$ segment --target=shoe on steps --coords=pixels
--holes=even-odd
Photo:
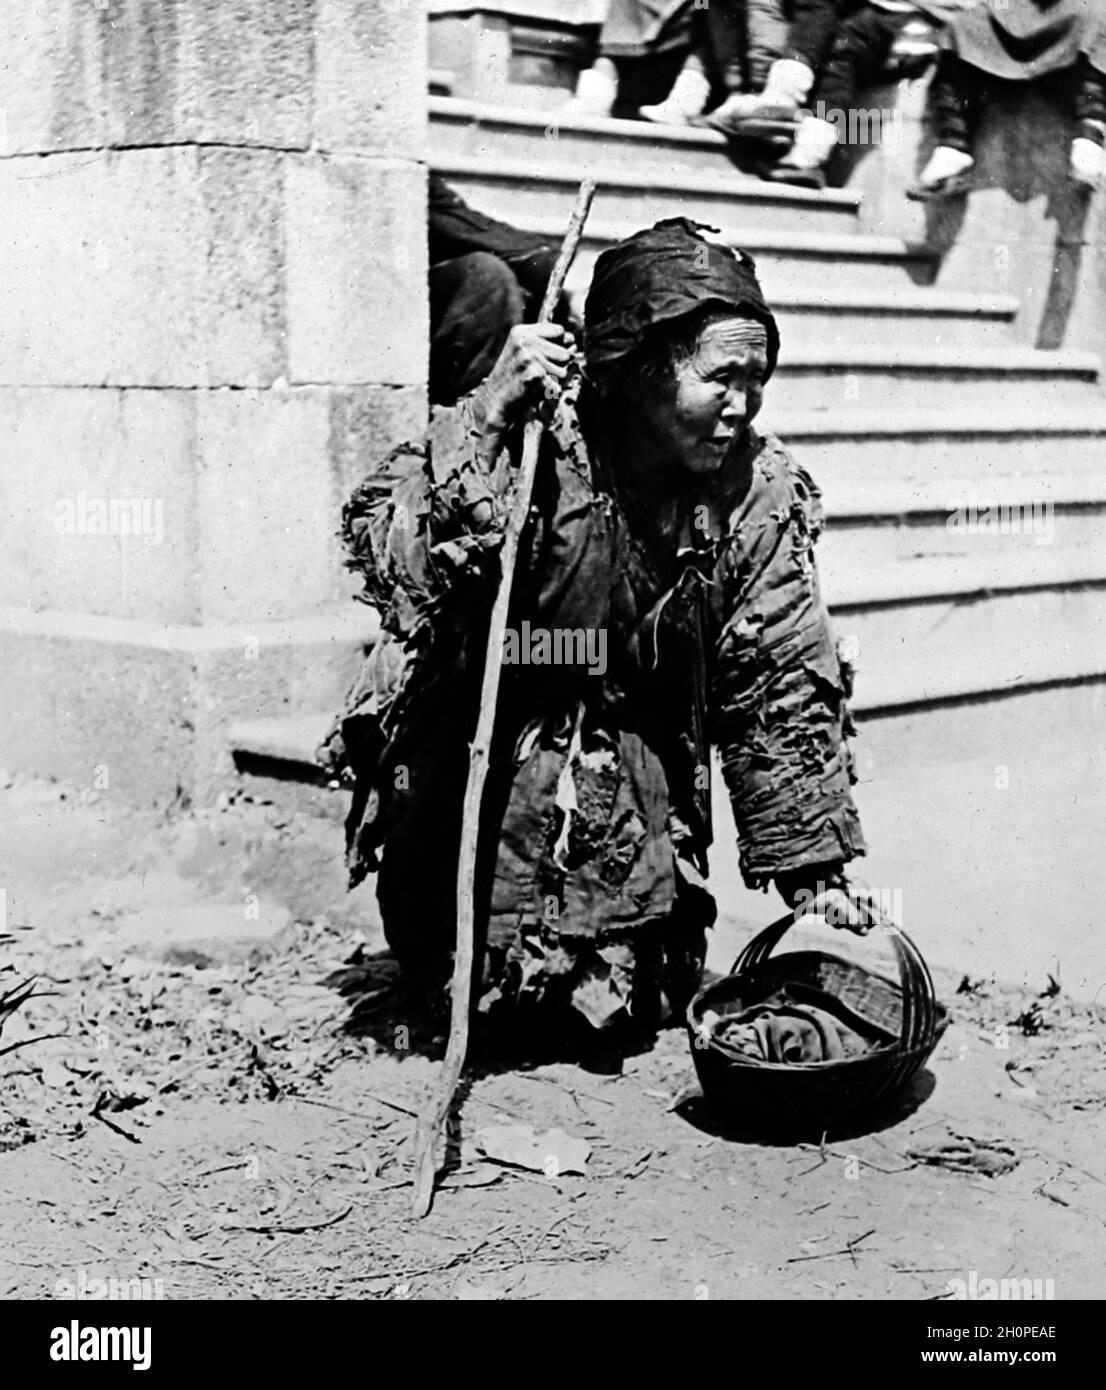
[[[822,191],[826,186],[826,173],[824,167],[800,168],[782,161],[774,165],[765,166],[760,172],[760,177],[769,182],[780,183]]]
[[[796,59],[778,59],[772,64],[767,77],[763,93],[764,98],[771,104],[789,105],[797,109],[804,103],[814,83],[814,71],[806,64]]]
[[[761,138],[762,128],[768,126],[774,129],[785,123],[794,126],[797,120],[798,109],[796,105],[775,100],[768,100],[764,93],[738,93],[730,96],[703,119],[706,124],[730,137],[751,138]]]
[[[961,196],[969,192],[974,186],[974,159],[969,153],[949,147],[937,146],[917,182],[907,190],[907,197],[914,201],[930,201]]]
[[[1079,136],[1073,140],[1071,147],[1070,166],[1070,176],[1075,183],[1091,190],[1096,190],[1106,187],[1106,148],[1095,140],[1084,136]]]
[[[641,117],[658,124],[682,126],[687,125],[702,113],[710,96],[710,82],[699,68],[685,67],[678,76],[667,98],[662,103],[641,106],[639,110]]]
[[[605,117],[610,115],[616,101],[618,92],[617,72],[610,60],[601,60],[595,66],[580,71],[574,96],[557,110],[557,115],[571,117]]]
[[[805,64],[796,60],[776,60],[770,69],[763,91],[756,93],[734,93],[706,117],[707,124],[727,135],[744,137],[753,134],[748,125],[750,121],[797,122],[800,108],[810,91],[814,78],[813,71]]]

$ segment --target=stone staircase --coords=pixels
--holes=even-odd
[[[838,189],[818,193],[763,183],[733,165],[722,138],[709,131],[664,129],[629,120],[566,120],[553,113],[431,96],[431,165],[477,207],[522,227],[560,236],[581,177],[593,175],[600,186],[571,285],[583,290],[601,248],[662,216],[685,215],[717,227],[728,241],[753,253],[782,330],[781,364],[767,394],[762,424],[784,438],[823,488],[829,522],[819,553],[823,583],[840,632],[853,635],[859,655],[855,707],[869,732],[896,720],[922,746],[966,704],[1100,680],[1106,672],[1106,402],[1093,353],[1027,348],[1013,333],[1018,300],[980,285],[978,293],[938,287],[936,254],[925,246],[862,231],[859,193]],[[324,807],[329,794],[307,762],[328,717],[308,714],[235,724],[230,739],[239,772],[269,787],[295,785],[313,806]],[[973,534],[948,528],[952,508],[974,505],[1036,506],[1044,534]],[[896,742],[887,727],[877,742],[893,751]]]

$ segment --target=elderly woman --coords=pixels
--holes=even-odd
[[[449,975],[462,799],[504,524],[503,479],[519,456],[522,420],[537,398],[548,417],[529,527],[520,553],[480,841],[477,888],[481,1011],[557,1019],[561,1035],[611,1029],[638,1038],[684,1007],[698,985],[714,903],[706,886],[712,746],[718,748],[738,827],[743,878],[752,887],[776,885],[790,903],[819,883],[843,885],[844,864],[864,848],[850,787],[845,678],[820,596],[812,549],[823,522],[816,485],[779,442],[752,427],[778,352],[778,332],[748,257],[708,240],[682,218],[639,233],[600,255],[586,304],[584,362],[555,325],[519,325],[485,383],[451,409],[436,411],[426,443],[397,450],[387,471],[409,470],[394,492],[368,479],[344,510],[344,540],[385,629],[349,699],[328,748],[331,763],[356,781],[347,837],[352,881],[375,868],[386,936],[409,982],[439,995]]]

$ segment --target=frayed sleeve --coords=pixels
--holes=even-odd
[[[767,439],[753,463],[753,486],[731,519],[723,565],[724,613],[711,698],[712,735],[719,747],[738,832],[743,877],[751,887],[763,886],[779,873],[847,861],[864,851],[864,842],[850,787],[854,779],[847,737],[851,731],[845,677],[820,591],[813,550],[823,519],[820,495],[812,479],[777,441]]]
[[[362,578],[362,599],[376,607],[386,630],[406,636],[433,613],[459,575],[487,572],[488,559],[501,543],[504,524],[503,505],[494,488],[486,462],[481,457],[471,398],[466,398],[453,407],[436,409],[424,444],[406,444],[393,451],[383,467],[357,487],[343,511],[341,534],[346,552],[346,565]]]

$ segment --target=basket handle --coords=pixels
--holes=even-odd
[[[898,967],[903,1001],[903,1012],[900,1043],[904,1050],[914,1048],[932,1039],[937,1020],[936,997],[931,974],[919,950],[901,926],[882,912],[872,920],[890,939]],[[790,912],[765,928],[748,943],[735,962],[730,973],[735,974],[755,969],[765,962],[791,927],[804,917],[822,915],[819,911],[827,906],[827,894],[819,894],[799,912]]]

